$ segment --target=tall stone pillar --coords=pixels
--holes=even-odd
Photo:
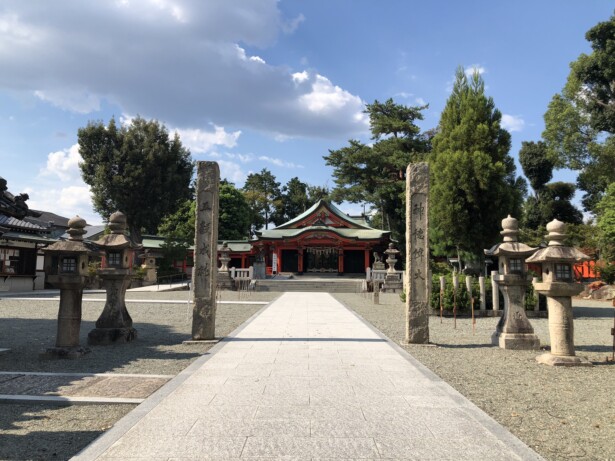
[[[218,163],[209,161],[198,161],[197,165],[196,206],[194,264],[192,278],[192,293],[194,302],[193,311],[192,340],[215,340],[215,332],[217,265],[217,252],[219,201],[219,187],[220,175]]]
[[[406,336],[405,341],[409,343],[424,344],[429,343],[429,303],[430,297],[429,244],[429,221],[428,217],[429,207],[429,168],[426,162],[408,164],[406,179],[406,277],[404,285],[409,288],[406,297]]]

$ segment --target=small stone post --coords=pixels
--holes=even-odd
[[[496,279],[498,275],[498,271],[491,271],[491,275],[492,297],[492,307],[494,311],[499,311],[499,291],[498,284]]]
[[[534,310],[535,312],[539,312],[540,308],[540,295],[539,293],[535,291],[536,301],[534,306]],[[532,283],[534,286],[539,282],[539,278],[537,277],[533,277],[532,279]]]
[[[429,344],[429,304],[430,300],[429,241],[429,168],[426,162],[408,164],[406,175],[406,277],[404,285],[408,287],[408,292],[406,296],[406,343]]]
[[[82,297],[87,271],[88,256],[92,251],[82,242],[86,221],[78,216],[68,220],[69,232],[69,240],[56,242],[44,249],[45,261],[44,265],[47,281],[53,286],[60,288],[60,296],[55,347],[47,349],[40,354],[40,358],[79,358],[91,350],[80,346],[80,328],[82,313]]]
[[[583,285],[579,283],[574,283],[573,270],[573,264],[590,260],[588,256],[574,248],[563,245],[563,241],[566,237],[566,225],[556,219],[547,224],[548,237],[548,246],[539,250],[525,261],[529,263],[542,263],[542,281],[534,284],[535,291],[547,297],[548,318],[551,347],[550,352],[540,355],[535,359],[540,363],[553,366],[593,366],[586,358],[575,356],[572,302],[571,297],[583,291]]]
[[[486,300],[485,277],[483,276],[479,276],[478,281],[479,281],[480,303],[480,311],[486,311]]]
[[[193,310],[192,339],[196,341],[206,340],[211,341],[215,339],[216,292],[217,276],[217,248],[219,204],[219,187],[220,175],[218,163],[209,161],[198,161],[197,166],[196,207],[194,264],[192,278],[192,287],[194,303]]]

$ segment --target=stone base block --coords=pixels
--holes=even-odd
[[[382,285],[381,290],[382,292],[391,293],[395,293],[400,292],[403,290],[403,286],[402,282],[396,282],[386,282]]]
[[[538,350],[540,347],[540,341],[535,334],[521,333],[497,333],[497,332],[492,335],[492,344],[496,345],[503,349],[518,350]]]
[[[96,328],[89,332],[88,337],[88,345],[108,345],[118,343],[129,342],[135,340],[137,337],[137,330],[131,327],[129,328]]]
[[[218,272],[217,277],[217,288],[223,290],[234,290],[235,288],[234,280],[231,277],[229,273],[222,272]]]
[[[78,346],[76,347],[55,347],[49,348],[39,354],[39,358],[44,359],[76,359],[81,357],[91,352],[89,348]]]
[[[588,359],[584,357],[572,356],[555,356],[550,353],[546,353],[536,357],[536,362],[551,366],[566,366],[570,367],[577,366],[594,366]]]
[[[215,344],[219,342],[219,341],[224,338],[214,338],[216,339],[206,340],[194,340],[194,339],[182,341],[182,344],[188,345],[205,344]]]

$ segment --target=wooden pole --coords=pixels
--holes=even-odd
[[[457,291],[459,287],[459,281],[458,277],[456,273],[454,273],[453,276],[453,295],[454,293],[453,300],[454,326],[455,330],[456,328],[457,305]]]
[[[466,276],[466,286],[470,299],[471,305],[472,327],[473,335],[475,332],[475,325],[474,304],[474,298],[472,292],[472,277],[470,276]]]
[[[445,288],[445,278],[444,276],[440,276],[440,314],[441,322],[442,324],[443,312],[443,300]]]

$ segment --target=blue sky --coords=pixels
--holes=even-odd
[[[585,31],[613,14],[613,2],[556,0],[501,2],[492,1],[316,0],[306,1],[240,0],[125,0],[98,2],[4,0],[0,5],[0,170],[12,193],[28,192],[30,208],[47,210],[69,217],[78,214],[94,225],[104,220],[92,211],[88,188],[80,179],[78,167],[77,130],[91,120],[128,120],[136,115],[158,119],[172,131],[177,130],[196,160],[218,160],[223,176],[241,186],[247,174],[269,168],[283,184],[294,175],[313,185],[333,185],[331,174],[322,157],[353,138],[369,141],[367,120],[362,112],[365,103],[391,98],[406,105],[430,104],[421,127],[435,128],[449,93],[456,66],[479,70],[513,140],[511,154],[516,157],[522,140],[538,140],[544,126],[542,117],[552,96],[564,86],[570,62],[591,49],[584,38]],[[553,179],[575,181],[575,173],[562,171]],[[345,205],[345,211],[358,212],[362,205]]]

